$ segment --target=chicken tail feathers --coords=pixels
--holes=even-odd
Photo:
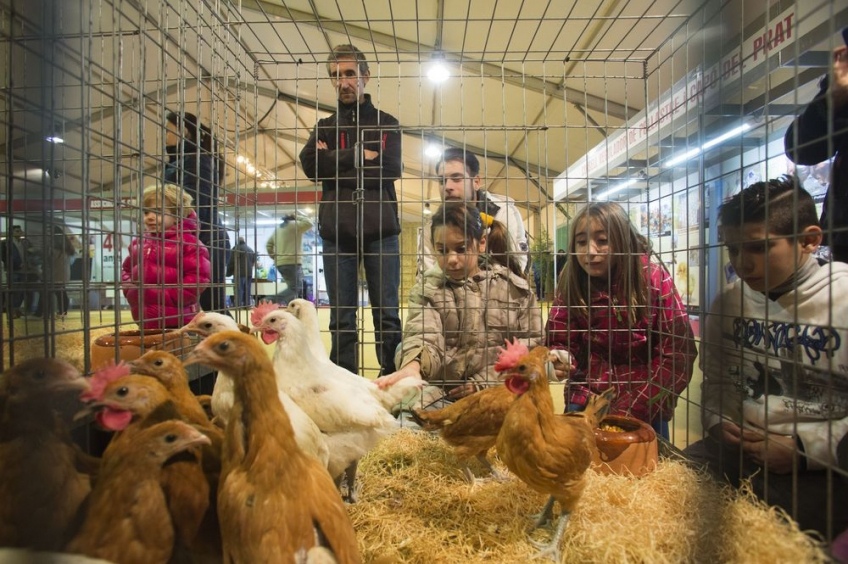
[[[588,418],[592,421],[592,426],[596,427],[605,416],[609,413],[615,393],[615,388],[610,388],[599,394],[590,396],[587,402],[584,412]]]

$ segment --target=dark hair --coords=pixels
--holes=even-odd
[[[809,226],[820,226],[818,216],[813,198],[800,184],[796,176],[783,175],[779,178],[755,183],[730,198],[719,207],[718,218],[721,226],[738,227],[751,223],[765,223],[768,232],[780,235],[790,235],[801,232]]]
[[[470,177],[475,177],[479,175],[480,167],[479,161],[475,154],[462,148],[451,147],[444,150],[441,158],[436,164],[435,168],[437,172],[443,167],[444,163],[451,161],[459,161],[464,162],[465,167]]]
[[[53,239],[52,245],[55,250],[64,252],[65,254],[70,255],[75,254],[76,250],[73,245],[70,238],[63,227],[52,223]]]
[[[486,252],[492,260],[508,268],[518,276],[524,277],[521,267],[510,251],[510,237],[506,227],[502,223],[487,215],[482,213],[474,206],[464,202],[450,201],[443,204],[432,216],[431,231],[431,240],[437,227],[455,227],[463,232],[467,240],[478,242],[486,235]]]
[[[224,178],[225,170],[225,163],[223,158],[218,154],[217,145],[210,128],[199,122],[197,116],[188,112],[184,112],[180,114],[173,112],[166,113],[166,120],[177,127],[178,134],[183,140],[183,151],[186,153],[195,153],[199,149],[204,152],[211,153],[217,161],[218,182],[220,183]]]
[[[617,288],[615,297],[621,305],[627,308],[629,313],[628,319],[633,323],[646,316],[649,297],[648,282],[644,273],[643,257],[651,254],[651,247],[647,238],[638,232],[623,207],[613,202],[590,203],[572,220],[568,244],[569,255],[574,256],[576,252],[576,239],[581,230],[588,229],[590,221],[595,220],[605,229],[609,243],[610,261],[610,282],[615,282]],[[561,271],[557,285],[557,293],[564,306],[574,308],[588,320],[591,287],[589,278],[578,260],[567,260]]]
[[[367,61],[363,52],[356,47],[350,44],[336,45],[327,59],[328,73],[330,63],[336,63],[341,60],[353,60],[357,62],[360,74],[369,74],[369,66]]]

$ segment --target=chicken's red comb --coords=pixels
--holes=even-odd
[[[280,309],[279,305],[270,301],[264,301],[266,302],[261,302],[251,311],[251,324],[254,326],[258,326],[266,315],[272,311]]]
[[[519,359],[529,353],[529,348],[514,337],[512,342],[505,340],[506,347],[502,348],[494,367],[495,370],[499,372],[515,367]]]
[[[110,365],[95,372],[89,379],[90,389],[84,392],[80,395],[80,399],[84,401],[96,401],[101,399],[104,391],[108,384],[118,379],[131,373],[130,367],[124,361],[116,365]]]

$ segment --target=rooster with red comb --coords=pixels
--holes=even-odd
[[[585,472],[589,468],[595,446],[594,429],[608,410],[613,390],[592,397],[585,411],[578,413],[555,414],[548,382],[550,353],[546,347],[537,347],[531,350],[517,343],[508,344],[500,356],[496,365],[508,389],[517,396],[506,415],[496,442],[499,455],[511,472],[533,489],[550,497],[534,527],[539,528],[551,519],[554,502],[559,502],[561,510],[559,520],[550,543],[545,544],[533,543],[543,550],[536,556],[547,556],[557,562],[561,561],[559,546],[570,514],[578,502],[585,486]]]

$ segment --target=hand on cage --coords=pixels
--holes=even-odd
[[[453,388],[444,396],[447,400],[457,400],[472,394],[480,390],[480,388],[477,383],[469,382]]]
[[[550,350],[548,359],[552,364],[554,376],[558,381],[562,381],[568,378],[572,372],[576,369],[576,360],[569,350],[562,349]]]

